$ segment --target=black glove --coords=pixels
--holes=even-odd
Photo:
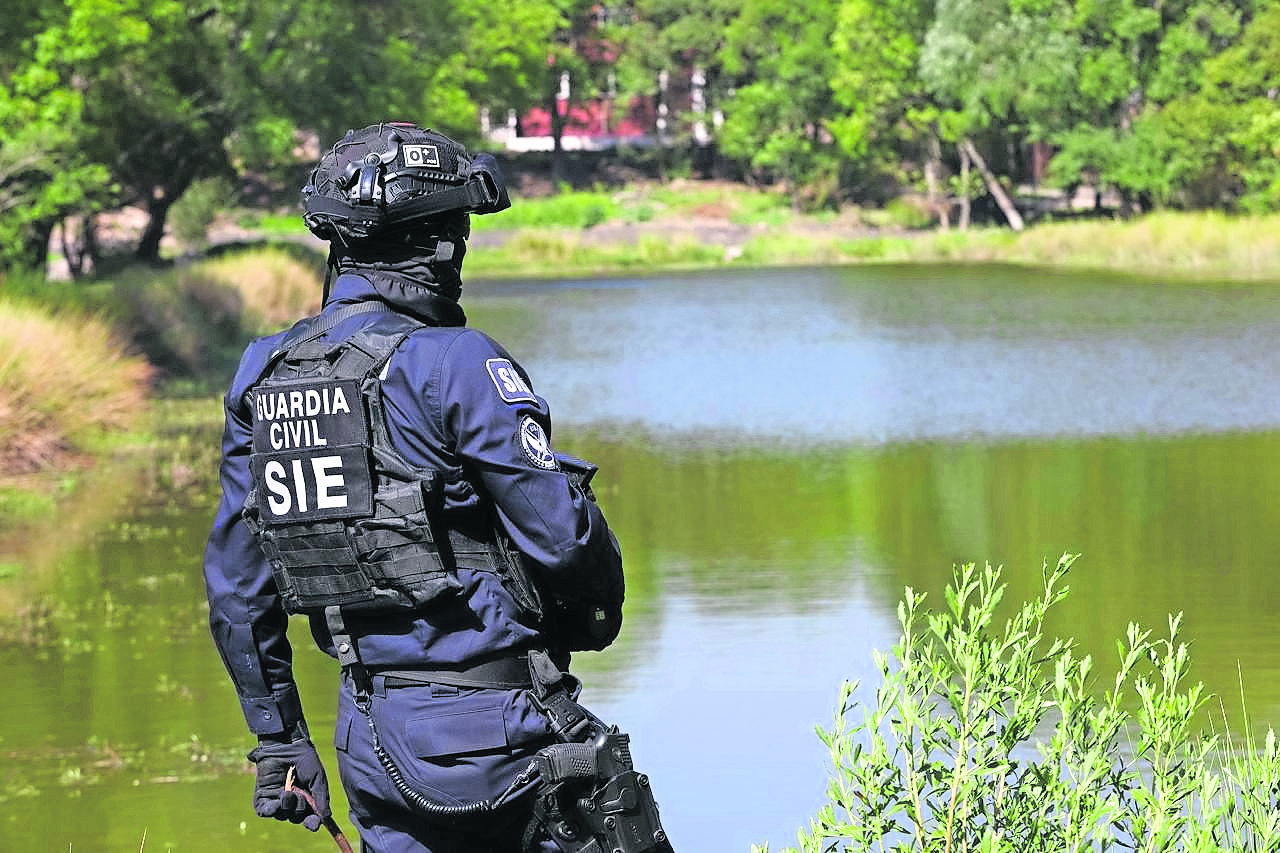
[[[256,814],[261,817],[270,817],[302,824],[307,830],[316,831],[321,827],[323,819],[331,816],[327,776],[313,743],[307,739],[288,742],[263,741],[248,754],[248,759],[256,764],[257,772],[253,801]],[[309,793],[315,801],[319,814],[296,792],[284,790],[289,769],[294,769],[293,786]]]

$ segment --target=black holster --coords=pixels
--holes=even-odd
[[[564,853],[674,853],[661,823],[648,776],[634,770],[629,747],[629,735],[605,724],[576,702],[576,684],[558,670],[544,652],[530,652],[530,666],[534,679],[533,698],[548,718],[561,742],[540,750],[535,759],[542,784],[537,791],[531,822],[525,834],[525,851],[535,850],[539,836],[550,837]]]

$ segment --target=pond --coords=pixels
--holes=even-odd
[[[888,650],[897,637],[894,611],[906,585],[938,597],[957,562],[1000,564],[1013,602],[1037,593],[1043,563],[1081,552],[1053,628],[1080,641],[1105,671],[1130,620],[1163,630],[1169,613],[1183,612],[1196,676],[1221,697],[1228,717],[1260,729],[1280,723],[1280,637],[1274,629],[1280,586],[1280,291],[1269,285],[1177,284],[1012,268],[917,266],[724,272],[626,279],[473,283],[463,298],[472,322],[508,345],[552,404],[556,446],[599,463],[598,496],[624,547],[630,592],[623,635],[613,649],[574,660],[593,710],[632,734],[635,763],[654,780],[665,824],[681,853],[745,853],[753,842],[786,846],[823,801],[828,763],[814,727],[830,724],[842,679],[875,683],[872,649]],[[154,452],[97,471],[55,520],[0,542],[0,662],[8,693],[0,718],[0,833],[14,849],[313,852],[335,849],[328,838],[252,816],[246,734],[231,688],[207,634],[199,562],[214,500],[208,484],[218,428],[191,429],[184,453]],[[335,666],[296,633],[299,678],[314,733],[332,730]]]

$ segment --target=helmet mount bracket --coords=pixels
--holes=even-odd
[[[461,144],[438,132],[404,123],[384,124],[349,131],[321,159],[302,191],[305,222],[310,230],[323,239],[344,245],[410,229],[424,229],[432,236],[445,236],[433,230],[456,215],[497,212],[511,206],[497,162],[490,154],[469,155]]]

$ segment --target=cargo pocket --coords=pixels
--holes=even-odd
[[[415,756],[424,759],[436,759],[451,756],[508,749],[508,739],[503,704],[488,697],[473,697],[483,699],[483,704],[470,703],[463,699],[451,704],[456,706],[447,713],[406,721],[407,739]]]
[[[370,601],[374,598],[370,580],[358,566],[355,554],[348,541],[344,524],[340,522],[321,522],[264,528],[260,541],[263,552],[271,563],[273,574],[291,613],[336,604],[344,606]]]
[[[528,756],[508,745],[507,703],[503,692],[487,690],[451,695],[432,695],[434,688],[425,686],[386,690],[386,701],[374,703],[375,720],[384,747],[410,785],[433,801],[442,804],[458,804],[489,799],[504,790],[528,762]]]
[[[335,749],[340,752],[348,752],[350,748],[350,742],[351,732],[354,721],[353,715],[345,707],[339,710],[335,726],[334,743]]]

